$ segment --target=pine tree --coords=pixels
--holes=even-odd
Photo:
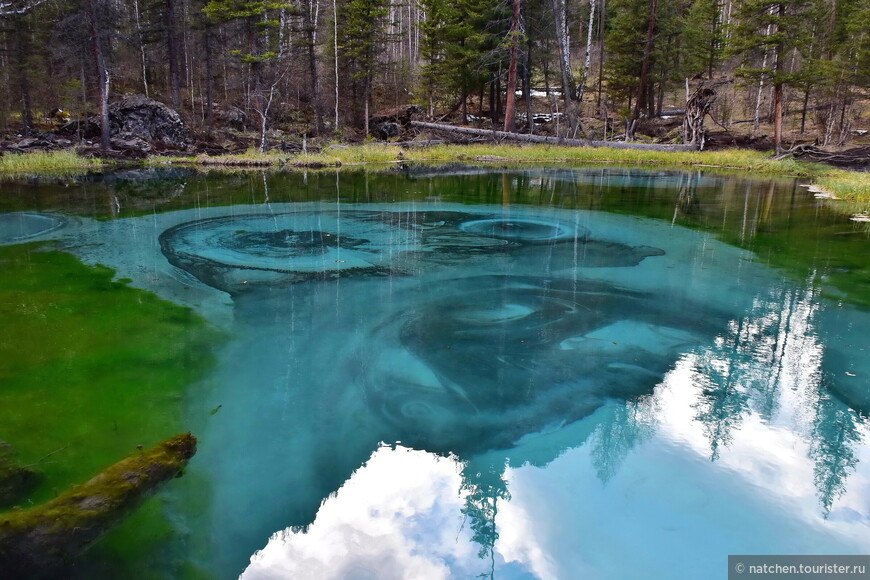
[[[363,103],[363,125],[367,135],[369,132],[369,115],[378,56],[385,36],[384,22],[388,12],[388,0],[347,0],[340,12],[341,24],[339,44],[352,80],[355,96],[360,92]]]
[[[738,21],[733,33],[730,53],[740,56],[742,64],[736,75],[758,83],[766,79],[773,86],[773,101],[774,143],[778,154],[782,152],[782,132],[784,93],[784,86],[798,82],[799,69],[791,70],[786,61],[792,53],[807,53],[811,45],[812,5],[813,0],[744,0],[737,10]]]

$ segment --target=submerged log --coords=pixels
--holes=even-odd
[[[488,137],[494,140],[509,140],[528,143],[541,143],[568,146],[602,147],[624,149],[664,151],[689,151],[698,150],[696,145],[679,145],[634,143],[586,140],[580,139],[572,139],[525,134],[513,133],[501,131],[478,129],[451,125],[411,121],[411,126],[423,129],[484,137]]]
[[[148,450],[139,451],[105,470],[84,484],[75,487],[51,501],[28,509],[9,512],[0,515],[0,570],[10,578],[34,578],[57,573],[73,563],[77,556],[125,516],[162,483],[179,475],[196,451],[196,439],[188,433],[178,435]]]

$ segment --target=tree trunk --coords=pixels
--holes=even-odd
[[[210,126],[213,119],[214,105],[214,67],[212,49],[212,26],[207,24],[204,33],[204,45],[206,73],[206,100],[205,121],[207,126]]]
[[[782,62],[783,58],[782,51],[781,40],[774,45],[774,78],[773,95],[774,117],[774,142],[777,156],[782,153],[782,135],[783,113],[783,83],[782,79],[783,67]],[[782,22],[785,15],[785,4],[781,1],[778,5],[778,22]],[[779,32],[779,25],[777,25],[777,32]]]
[[[481,129],[442,124],[411,121],[410,126],[431,130],[486,137],[530,143],[542,143],[572,146],[606,147],[622,149],[666,151],[693,151],[698,149],[693,145],[673,145],[592,141],[580,139],[569,139],[537,135],[533,135]]]
[[[523,75],[522,78],[522,92],[526,110],[527,130],[530,134],[534,134],[534,126],[532,110],[531,95],[531,81],[530,76],[529,53],[527,48],[523,51],[522,64]]]
[[[632,120],[638,119],[641,113],[647,105],[649,79],[649,75],[651,67],[652,55],[655,43],[655,38],[658,0],[652,0],[650,4],[650,10],[648,20],[648,25],[641,66],[641,70],[639,76],[637,98],[632,116]]]
[[[34,122],[32,112],[32,108],[27,59],[29,55],[29,45],[25,37],[24,24],[24,15],[17,15],[14,19],[13,25],[15,32],[15,53],[16,69],[21,100],[22,112],[22,120],[26,131],[29,132],[34,129]]]
[[[582,107],[582,103],[591,65],[591,52],[593,33],[593,29],[595,21],[596,0],[589,0],[590,4],[590,12],[587,29],[587,34],[583,73],[578,91],[577,99]]]
[[[165,0],[165,8],[164,21],[166,29],[167,55],[167,61],[169,80],[169,101],[173,108],[179,109],[181,104],[181,78],[178,36],[176,26],[176,17],[175,0]]]
[[[805,88],[802,108],[801,119],[800,134],[803,135],[805,131],[805,127],[807,114],[808,104],[811,88],[809,84]]]
[[[517,69],[520,31],[520,4],[521,0],[513,0],[513,12],[511,29],[509,33],[511,37],[510,42],[510,55],[506,104],[505,110],[504,131],[511,132],[515,131],[515,107],[517,83]]]
[[[146,97],[150,97],[147,76],[147,61],[144,40],[141,23],[139,3],[138,0],[134,0],[134,13],[137,35],[137,39],[139,46],[141,73],[144,93]]]
[[[319,0],[310,0],[305,12],[306,38],[308,58],[310,88],[313,101],[313,107],[315,115],[316,129],[316,134],[319,136],[323,130],[324,126],[320,94],[320,84],[317,65],[316,46],[317,39],[316,35],[318,22],[319,10]]]
[[[569,45],[569,41],[565,0],[553,0],[553,6],[556,30],[556,38],[558,46],[560,67],[562,76],[563,94],[563,98],[567,106],[575,97],[575,85],[570,62]]]
[[[334,54],[335,94],[334,115],[334,124],[333,131],[337,132],[339,128],[339,61],[338,38],[337,11],[337,5],[336,0],[333,0],[332,6],[333,8],[333,20],[334,44],[333,42]]]
[[[110,77],[105,62],[101,39],[101,34],[97,14],[97,0],[87,0],[87,7],[89,26],[91,34],[91,46],[95,64],[100,91],[101,149],[104,154],[110,149],[110,131],[108,103],[110,84]]]

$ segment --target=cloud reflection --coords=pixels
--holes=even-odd
[[[504,568],[504,558],[493,552],[486,562],[479,558],[480,552],[488,548],[473,541],[479,535],[464,513],[477,488],[462,483],[464,464],[456,459],[398,446],[394,447],[382,446],[336,493],[324,501],[313,523],[305,529],[288,528],[273,535],[266,546],[251,557],[251,563],[241,576],[245,580],[300,578],[335,579],[416,579],[467,578],[491,574],[495,567]]]

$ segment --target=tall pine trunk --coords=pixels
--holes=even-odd
[[[505,109],[505,116],[503,130],[507,132],[513,132],[515,128],[515,107],[517,84],[517,72],[520,30],[520,4],[521,0],[513,0],[513,9],[512,24],[510,32],[511,39],[510,44],[510,55],[506,104]]]
[[[652,55],[655,44],[658,4],[658,0],[651,0],[646,38],[644,47],[639,78],[637,96],[632,117],[632,121],[637,120],[647,104],[649,92],[649,75],[651,67]]]
[[[98,20],[96,0],[87,0],[87,12],[91,37],[91,47],[97,72],[100,95],[101,150],[105,154],[110,148],[110,129],[108,103],[110,84],[110,77],[105,62],[101,39],[101,32]]]

